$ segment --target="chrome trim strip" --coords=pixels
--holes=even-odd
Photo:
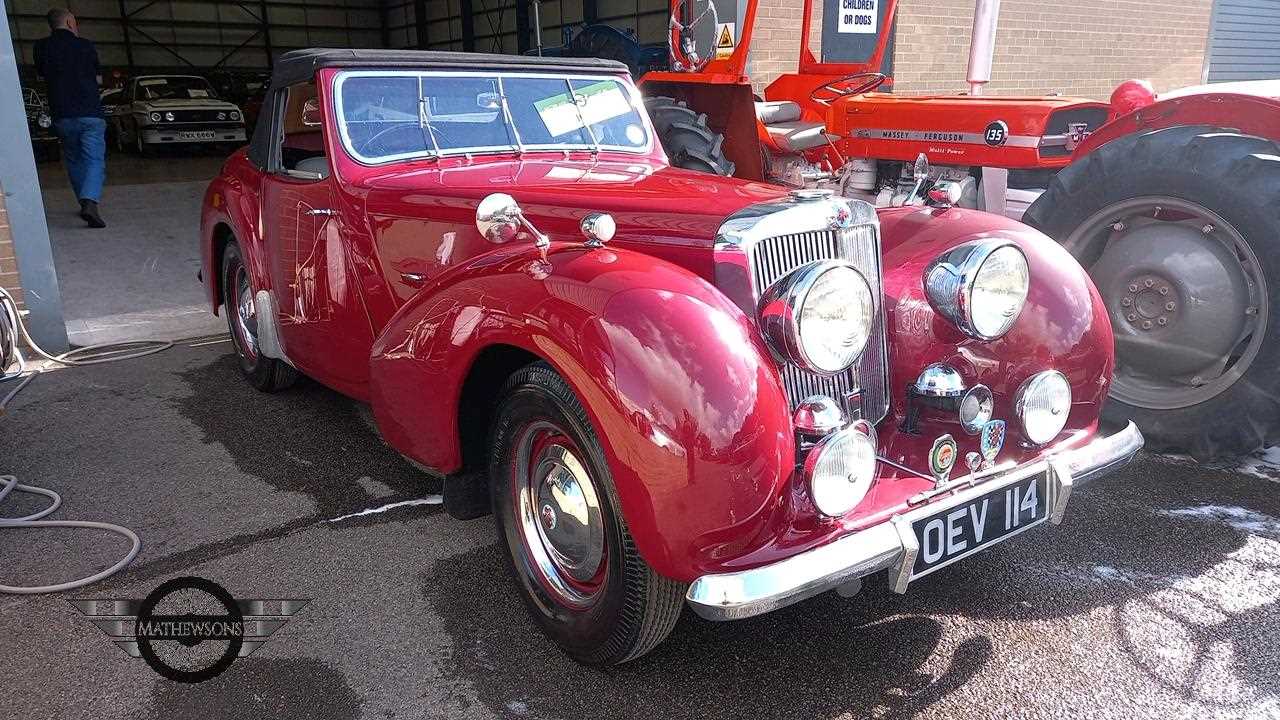
[[[889,581],[894,592],[905,592],[918,550],[910,522],[920,517],[937,513],[1045,470],[1050,472],[1050,522],[1061,523],[1073,489],[1127,464],[1143,445],[1142,434],[1131,421],[1124,429],[1108,437],[1097,437],[1088,444],[991,475],[943,500],[904,511],[892,519],[774,563],[749,570],[701,576],[690,585],[685,598],[697,614],[709,620],[730,620],[754,616],[788,605],[880,570],[891,569]]]
[[[859,129],[854,130],[855,139],[931,142],[980,145],[990,147],[1020,147],[1035,148],[1041,146],[1042,138],[1038,136],[1009,135],[1004,143],[997,145],[991,145],[986,142],[984,133],[977,133],[888,129]]]

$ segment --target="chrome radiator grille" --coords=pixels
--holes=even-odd
[[[792,406],[809,395],[824,394],[843,404],[850,393],[861,391],[861,416],[875,424],[887,414],[889,402],[888,377],[879,232],[875,225],[859,225],[849,229],[801,233],[771,237],[755,243],[748,255],[756,297],[772,283],[796,267],[815,260],[840,259],[849,261],[866,277],[877,303],[873,329],[863,354],[850,369],[832,377],[822,377],[788,364],[782,369],[781,377]]]

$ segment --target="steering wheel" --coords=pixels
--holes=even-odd
[[[705,58],[699,56],[695,40],[692,33],[693,29],[703,23],[709,15],[712,19],[712,28],[718,27],[718,15],[714,0],[706,0],[706,8],[699,13],[687,24],[680,22],[679,17],[684,0],[679,0],[673,8],[669,24],[669,51],[672,71],[700,73],[715,56],[714,46],[715,42],[714,32],[712,39],[713,51]]]
[[[405,123],[392,125],[379,131],[360,144],[358,151],[367,157],[375,157],[388,153],[368,153],[370,149],[376,148],[385,137],[402,132],[413,132],[415,140],[426,142],[425,148],[434,151],[436,147],[427,136],[429,130],[421,127],[416,123]],[[446,135],[437,128],[433,128],[437,144],[443,139],[449,144]]]
[[[824,84],[811,91],[810,100],[823,105],[828,105],[832,102],[846,96],[855,95],[873,91],[889,80],[888,76],[878,72],[864,72],[852,74]]]

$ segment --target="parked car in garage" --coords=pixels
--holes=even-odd
[[[388,445],[445,476],[445,505],[457,517],[494,513],[501,546],[534,621],[566,652],[586,664],[616,664],[645,654],[670,633],[685,603],[701,616],[723,621],[760,614],[836,587],[855,592],[863,576],[884,572],[894,590],[1046,521],[1062,522],[1074,489],[1126,463],[1143,443],[1135,425],[1105,435],[1098,422],[1114,366],[1111,325],[1098,292],[1070,254],[1044,235],[1012,219],[950,206],[955,189],[934,180],[922,162],[910,205],[878,210],[864,201],[671,168],[626,67],[613,61],[404,51],[310,51],[286,52],[276,63],[264,115],[248,149],[235,153],[207,189],[202,216],[202,276],[213,311],[225,313],[243,375],[261,391],[281,390],[301,373],[369,405]]]
[[[117,145],[121,149],[129,148],[143,155],[151,154],[157,148],[169,145],[212,145],[230,148],[243,145],[247,138],[242,112],[235,104],[221,100],[206,79],[197,76],[177,75],[153,75],[133,78],[127,83],[117,105],[118,111],[109,115]]]
[[[23,87],[22,92],[28,130],[32,143],[34,155],[37,161],[57,160],[60,155],[60,142],[52,127],[52,119],[47,102],[43,95],[33,87]]]

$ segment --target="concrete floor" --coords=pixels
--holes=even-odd
[[[169,339],[190,337],[225,331],[225,322],[211,314],[196,276],[200,258],[198,245],[199,211],[206,186],[222,165],[222,157],[211,155],[186,156],[173,152],[161,157],[145,159],[125,154],[109,155],[107,179],[100,210],[109,227],[89,230],[78,216],[79,206],[60,163],[40,163],[38,170],[70,341],[77,345],[149,338]]]
[[[583,668],[559,654],[531,624],[510,579],[489,518],[459,523],[430,503],[351,515],[439,493],[439,482],[416,471],[380,441],[361,406],[309,382],[273,396],[255,392],[241,380],[227,343],[213,343],[105,366],[61,370],[38,378],[0,419],[0,471],[57,490],[66,500],[55,518],[112,520],[136,529],[145,545],[127,572],[86,590],[50,596],[0,596],[0,718],[180,719],[185,718],[547,718],[604,719],[1049,718],[1280,718],[1280,499],[1270,456],[1259,456],[1238,468],[1207,468],[1175,458],[1143,455],[1127,469],[1073,494],[1065,523],[1020,536],[914,583],[907,595],[892,595],[878,576],[851,600],[830,593],[759,618],[720,625],[685,614],[671,637],[648,657],[606,672]],[[257,652],[212,681],[191,686],[169,682],[119,650],[65,601],[69,598],[141,598],[164,581],[184,574],[210,578],[240,597],[309,598],[311,603]],[[124,549],[114,538],[79,530],[0,531],[0,581],[30,583],[76,577],[112,563]],[[23,497],[3,513],[36,509],[39,500]]]

